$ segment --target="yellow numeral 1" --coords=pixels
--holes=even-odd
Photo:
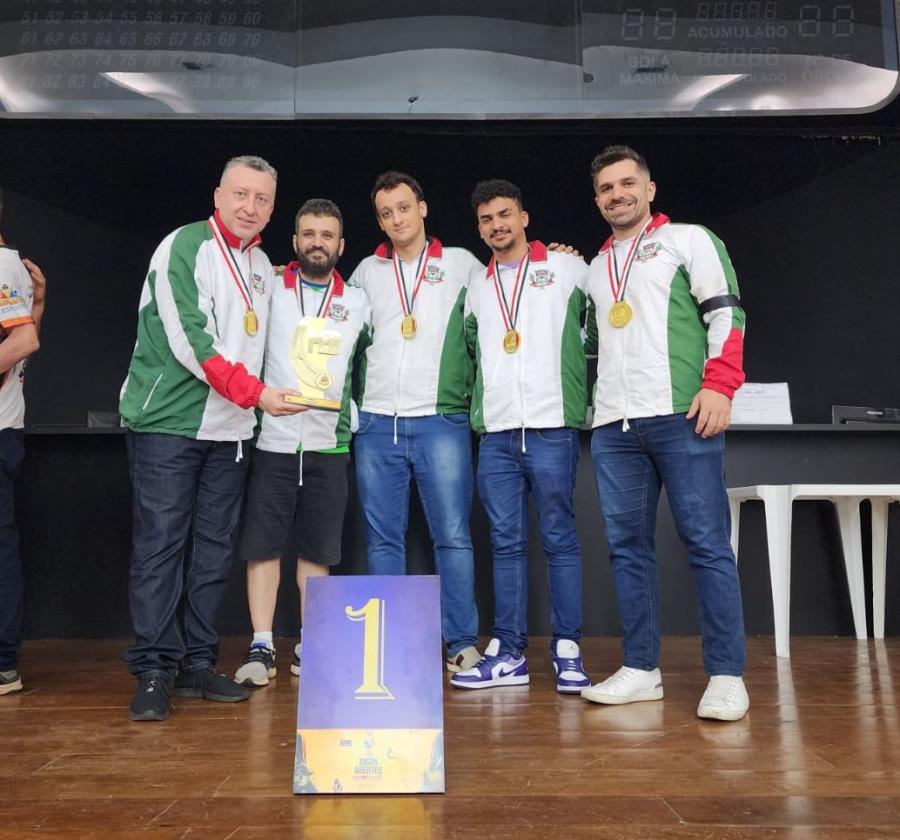
[[[355,609],[350,605],[345,606],[345,614],[352,621],[364,621],[363,660],[363,682],[354,692],[356,699],[377,699],[394,700],[393,695],[383,683],[384,655],[385,615],[386,604],[383,599],[371,598],[361,609]]]

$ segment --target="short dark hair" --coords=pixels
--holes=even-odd
[[[424,194],[422,188],[415,178],[408,174],[400,171],[392,170],[380,174],[376,179],[370,194],[373,207],[375,206],[375,198],[378,192],[385,190],[390,191],[404,184],[409,186],[418,201],[424,201]]]
[[[509,198],[515,201],[519,209],[523,209],[523,202],[521,190],[514,184],[507,180],[501,179],[492,179],[477,183],[471,195],[472,208],[477,213],[478,207],[496,198]]]
[[[336,218],[339,223],[340,236],[343,237],[343,216],[338,206],[332,200],[321,198],[314,198],[305,201],[296,214],[294,229],[297,231],[301,217],[305,215],[323,216]]]
[[[640,170],[649,178],[650,172],[646,159],[634,149],[626,145],[610,145],[603,149],[593,160],[591,166],[591,180],[592,186],[596,186],[596,176],[603,168],[624,160],[630,160],[635,162]]]

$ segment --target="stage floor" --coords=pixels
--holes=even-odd
[[[601,838],[605,840],[831,840],[900,838],[900,639],[863,642],[848,639],[793,637],[791,660],[776,660],[772,637],[750,639],[747,681],[752,707],[743,722],[717,723],[697,720],[695,709],[706,682],[697,638],[665,638],[663,648],[664,701],[605,708],[554,692],[546,639],[533,639],[529,659],[531,686],[468,692],[445,688],[446,794],[421,796],[292,796],[291,788],[298,679],[289,675],[291,641],[279,641],[279,677],[241,704],[178,699],[171,719],[161,723],[131,723],[126,716],[134,685],[121,660],[123,641],[28,641],[22,655],[25,692],[0,698],[0,838],[278,838],[498,838]],[[585,663],[595,681],[621,664],[617,639],[585,639]],[[233,673],[246,640],[225,639],[220,667]]]

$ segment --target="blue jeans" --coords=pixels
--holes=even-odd
[[[573,498],[577,464],[580,450],[578,430],[565,428],[524,430],[520,429],[489,433],[481,437],[477,477],[479,496],[489,519],[493,561],[495,612],[493,635],[499,640],[501,653],[519,656],[527,646],[528,524],[528,492],[532,493],[536,506],[543,548],[547,557],[553,642],[563,638],[578,641],[581,637],[582,611],[582,558],[575,527]]]
[[[0,671],[15,670],[18,666],[23,610],[23,578],[14,505],[14,490],[24,456],[24,430],[7,428],[0,431]]]
[[[595,428],[592,439],[592,458],[605,526],[623,632],[625,666],[650,671],[658,666],[660,643],[660,598],[654,534],[660,489],[664,486],[679,537],[687,552],[697,594],[705,670],[708,674],[741,676],[747,663],[740,586],[734,555],[730,545],[730,517],[725,482],[723,433],[705,440],[694,431],[696,419],[688,421],[683,414],[629,420],[630,429],[624,432],[620,421]]]
[[[360,415],[359,428],[354,438],[354,457],[359,497],[364,516],[369,574],[377,575],[402,575],[406,573],[406,536],[409,512],[410,478],[415,479],[434,547],[435,564],[441,583],[442,631],[451,656],[477,642],[478,618],[474,592],[474,558],[469,525],[473,492],[471,437],[468,416],[464,413],[415,417],[395,417],[362,411]]]
[[[214,625],[224,592],[233,555],[233,539],[239,516],[249,452],[249,441],[243,441],[244,458],[237,463],[238,442],[201,441],[173,435],[127,432],[127,443],[133,495],[133,526],[130,577],[130,608],[136,643],[124,654],[130,671],[136,676],[153,673],[172,676],[180,666],[184,671],[200,670],[216,663],[218,656],[218,635]]]

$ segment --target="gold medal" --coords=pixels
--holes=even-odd
[[[401,326],[401,333],[404,339],[411,339],[415,337],[417,332],[417,321],[413,314],[408,314],[402,319]]]
[[[611,326],[617,328],[621,328],[628,324],[632,318],[633,314],[633,310],[628,302],[621,300],[614,303],[610,309],[608,315],[608,320]]]
[[[513,329],[509,329],[504,335],[503,340],[503,348],[506,353],[511,354],[517,352],[521,343],[521,337],[517,330]]]
[[[255,336],[258,332],[259,328],[258,317],[254,310],[250,309],[244,313],[244,328],[246,333],[250,336]]]

